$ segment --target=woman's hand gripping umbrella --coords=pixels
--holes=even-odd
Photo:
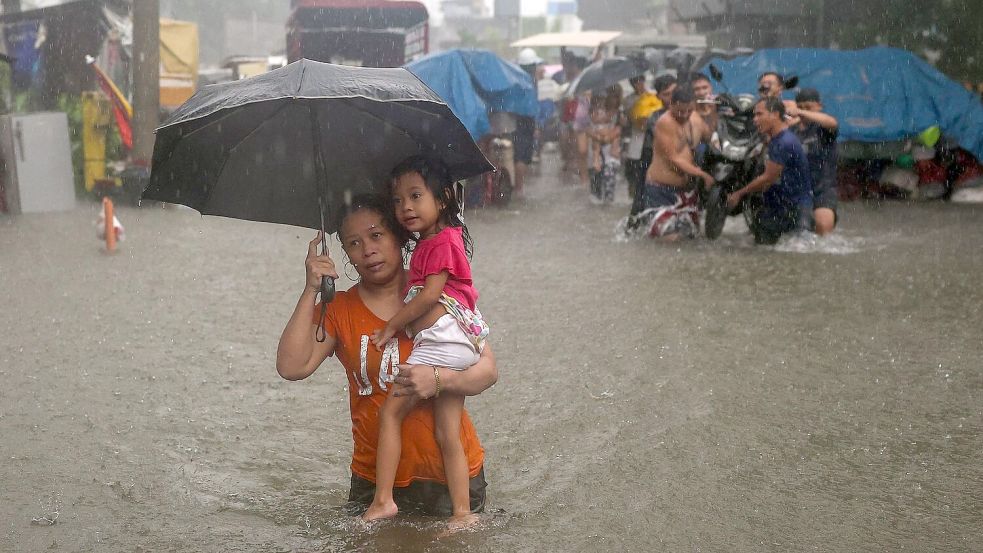
[[[401,68],[365,68],[334,65],[304,59],[262,75],[239,81],[206,86],[186,102],[157,130],[150,180],[142,198],[185,205],[205,214],[301,226],[320,230],[322,253],[326,252],[325,234],[336,231],[346,202],[356,193],[376,191],[386,182],[390,168],[411,155],[433,156],[446,163],[455,181],[493,170],[464,127],[443,100],[409,71]],[[323,304],[333,298],[333,279],[325,275],[320,288]],[[324,340],[323,327],[318,330],[318,340]]]

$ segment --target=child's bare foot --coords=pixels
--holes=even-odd
[[[391,501],[387,503],[379,503],[373,502],[362,516],[362,520],[366,522],[394,517],[398,512],[398,508],[396,504]]]

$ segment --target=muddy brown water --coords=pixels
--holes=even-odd
[[[308,230],[207,217],[185,210],[120,208],[127,237],[116,256],[102,255],[94,228],[98,205],[85,203],[72,213],[0,218],[0,551],[979,551],[983,526],[983,314],[983,209],[973,206],[895,203],[846,205],[837,240],[813,248],[755,248],[738,230],[713,243],[700,241],[672,246],[614,239],[614,227],[628,206],[594,207],[548,163],[530,183],[527,200],[508,208],[468,214],[475,241],[475,274],[501,372],[498,385],[467,403],[487,452],[488,511],[479,530],[438,539],[440,521],[406,516],[369,532],[359,531],[345,511],[351,441],[344,373],[333,359],[303,383],[281,381],[273,368],[277,339],[303,285]]]

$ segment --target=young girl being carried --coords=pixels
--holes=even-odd
[[[399,164],[392,172],[391,192],[397,220],[406,229],[419,236],[410,262],[406,303],[384,328],[373,334],[372,343],[382,349],[396,333],[407,329],[414,338],[413,351],[405,363],[448,367],[457,370],[464,370],[477,362],[488,328],[476,307],[478,294],[473,286],[469,261],[471,246],[470,236],[461,218],[460,207],[447,168],[440,162],[415,155]],[[441,392],[436,367],[437,391],[433,401],[436,440],[440,447],[454,518],[460,521],[470,519],[469,470],[460,437],[460,428],[464,397]],[[413,406],[411,398],[390,395],[380,411],[375,497],[363,517],[366,521],[394,516],[399,511],[393,499],[393,486],[401,452],[401,428],[403,419]]]

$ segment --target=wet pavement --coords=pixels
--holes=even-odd
[[[440,538],[440,520],[403,517],[365,533],[345,513],[351,440],[344,372],[333,359],[303,383],[283,382],[273,369],[277,338],[303,286],[308,230],[208,217],[184,209],[120,208],[127,238],[116,255],[102,254],[94,226],[99,206],[85,203],[72,213],[0,218],[0,551],[978,551],[983,525],[983,337],[983,206],[893,203],[845,205],[836,237],[757,249],[735,223],[720,240],[667,244],[616,238],[614,228],[627,210],[627,199],[607,207],[590,206],[584,189],[565,183],[548,158],[528,186],[527,199],[508,208],[467,214],[475,245],[474,272],[502,374],[498,385],[467,403],[487,452],[488,511],[479,530]]]

